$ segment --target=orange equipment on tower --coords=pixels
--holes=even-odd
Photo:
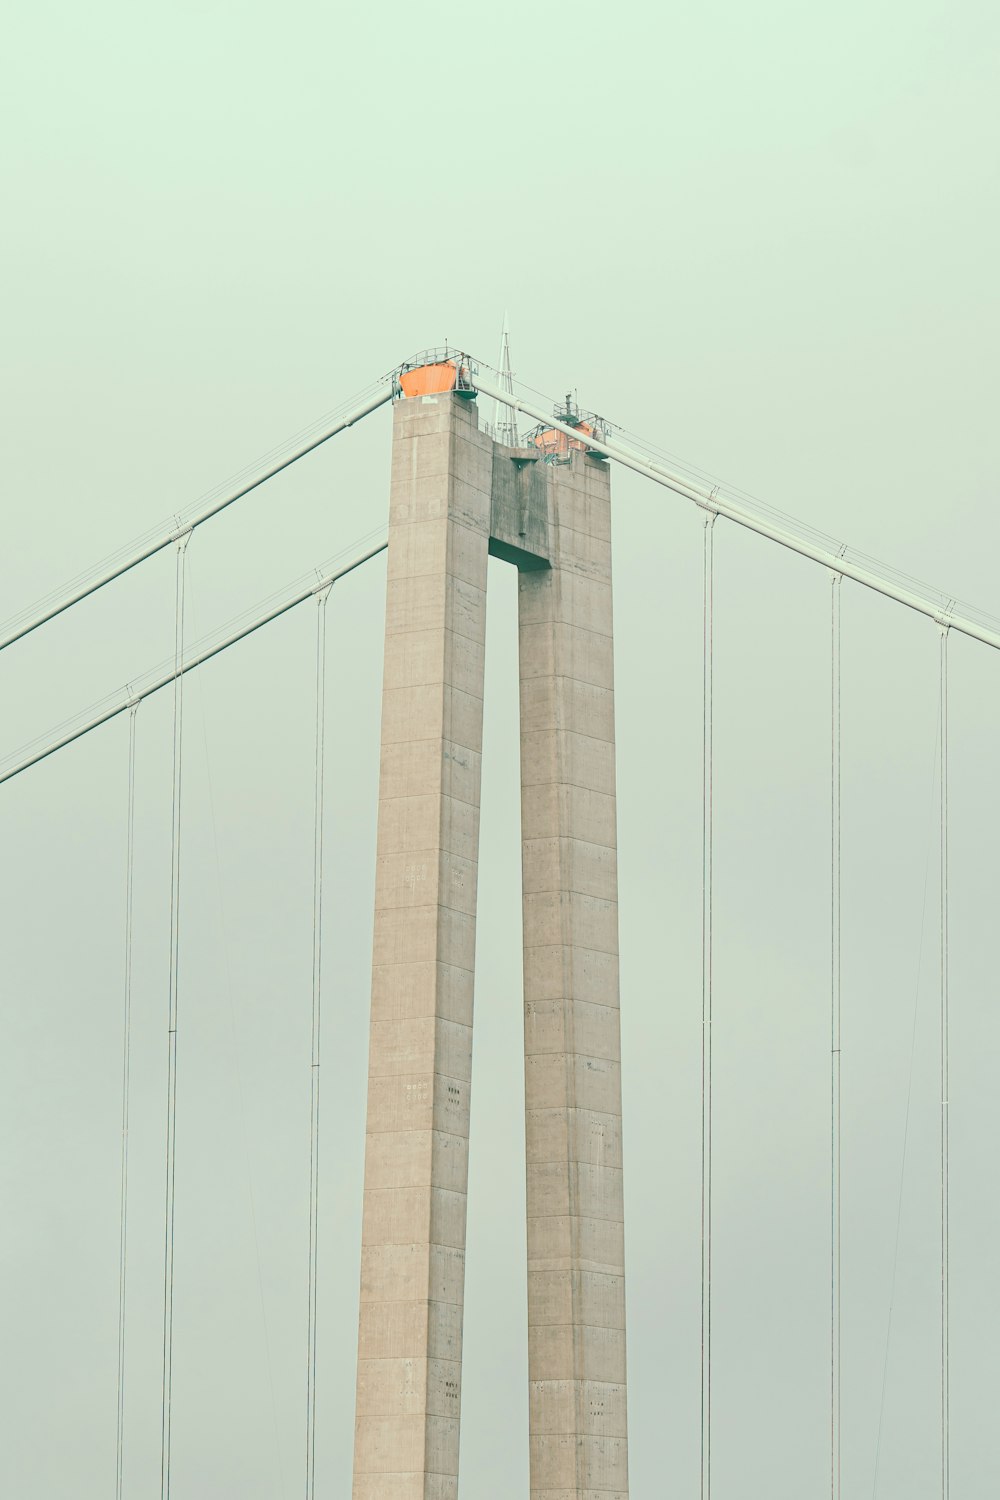
[[[402,366],[397,374],[398,394],[407,399],[453,391],[465,397],[474,397],[476,393],[471,379],[472,371],[468,357],[462,353],[446,348],[426,350]]]
[[[571,427],[580,434],[579,440],[558,429],[541,424],[527,435],[527,443],[539,449],[547,462],[558,463],[569,463],[572,451],[590,452],[599,457],[586,441],[587,437],[604,438],[604,424],[593,414],[583,414],[571,394],[567,394],[564,404],[553,411],[555,419],[566,426]]]

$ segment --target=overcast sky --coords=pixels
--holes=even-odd
[[[12,614],[170,516],[422,347],[447,340],[495,360],[505,309],[518,378],[554,398],[576,388],[585,407],[805,522],[996,614],[997,7],[971,0],[825,6],[22,5],[6,26],[0,615]],[[192,677],[185,705],[173,1492],[176,1499],[290,1500],[304,1491],[314,609],[311,604]],[[805,1500],[829,1487],[829,577],[724,521],[717,526],[715,1500]],[[0,790],[0,1490],[21,1500],[103,1500],[114,1493],[127,721],[121,719]],[[931,622],[844,584],[844,1496],[931,1500],[939,1494],[937,630]],[[701,513],[625,470],[613,473],[630,1425],[633,1500],[698,1493]],[[514,572],[491,562],[461,1500],[528,1494]],[[330,605],[317,1493],[350,1493],[384,562],[338,586]],[[1000,875],[1000,662],[986,646],[952,640],[952,1492],[969,1500],[998,1492],[996,911]],[[171,723],[165,694],[138,712],[125,1489],[128,1500],[158,1496]],[[189,637],[204,634],[386,524],[390,437],[386,410],[197,532],[188,551]],[[173,649],[173,557],[168,552],[0,658],[1,755],[161,662]]]

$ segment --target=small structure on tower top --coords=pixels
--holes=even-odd
[[[492,436],[498,443],[512,447],[519,447],[519,437],[515,408],[497,400],[495,404],[495,418]],[[513,376],[510,359],[508,318],[505,312],[503,323],[499,364],[500,390],[514,398]]]
[[[579,433],[579,438],[573,437],[563,431],[543,423],[531,430],[525,438],[526,445],[538,448],[547,463],[569,463],[573,451],[589,452],[595,458],[604,457],[590,447],[586,440],[590,436],[602,441],[606,438],[606,424],[596,413],[582,412],[572,393],[567,393],[564,402],[555,406],[553,414],[555,420]]]
[[[471,379],[476,370],[468,355],[445,346],[423,351],[399,367],[394,378],[394,399],[427,396],[451,391],[469,399],[474,399],[477,393]]]

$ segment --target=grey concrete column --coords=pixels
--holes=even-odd
[[[487,565],[493,444],[478,430],[475,406],[452,394],[398,401],[394,412],[365,1181],[354,1478],[354,1500],[453,1500],[457,1498],[467,1176]]]
[[[612,626],[609,478],[606,465],[575,452],[571,464],[547,466],[551,570],[521,572],[519,583],[520,660],[531,1500],[627,1500],[626,1382]]]

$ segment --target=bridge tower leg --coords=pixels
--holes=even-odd
[[[543,463],[539,449],[511,450],[479,432],[475,407],[461,395],[443,391],[396,402],[394,418],[353,1500],[457,1500],[487,559],[490,552],[519,567],[519,596],[530,1452],[531,1500],[628,1500],[612,624],[609,476],[605,464],[571,444],[562,463]]]
[[[616,841],[615,757],[609,476],[606,464],[575,450],[566,465],[546,465],[550,569],[520,572],[519,595],[531,1500],[627,1500],[626,1375]]]
[[[353,1500],[457,1500],[464,1267],[487,570],[493,442],[478,430],[475,406],[446,392],[395,404],[391,487],[373,972]]]

